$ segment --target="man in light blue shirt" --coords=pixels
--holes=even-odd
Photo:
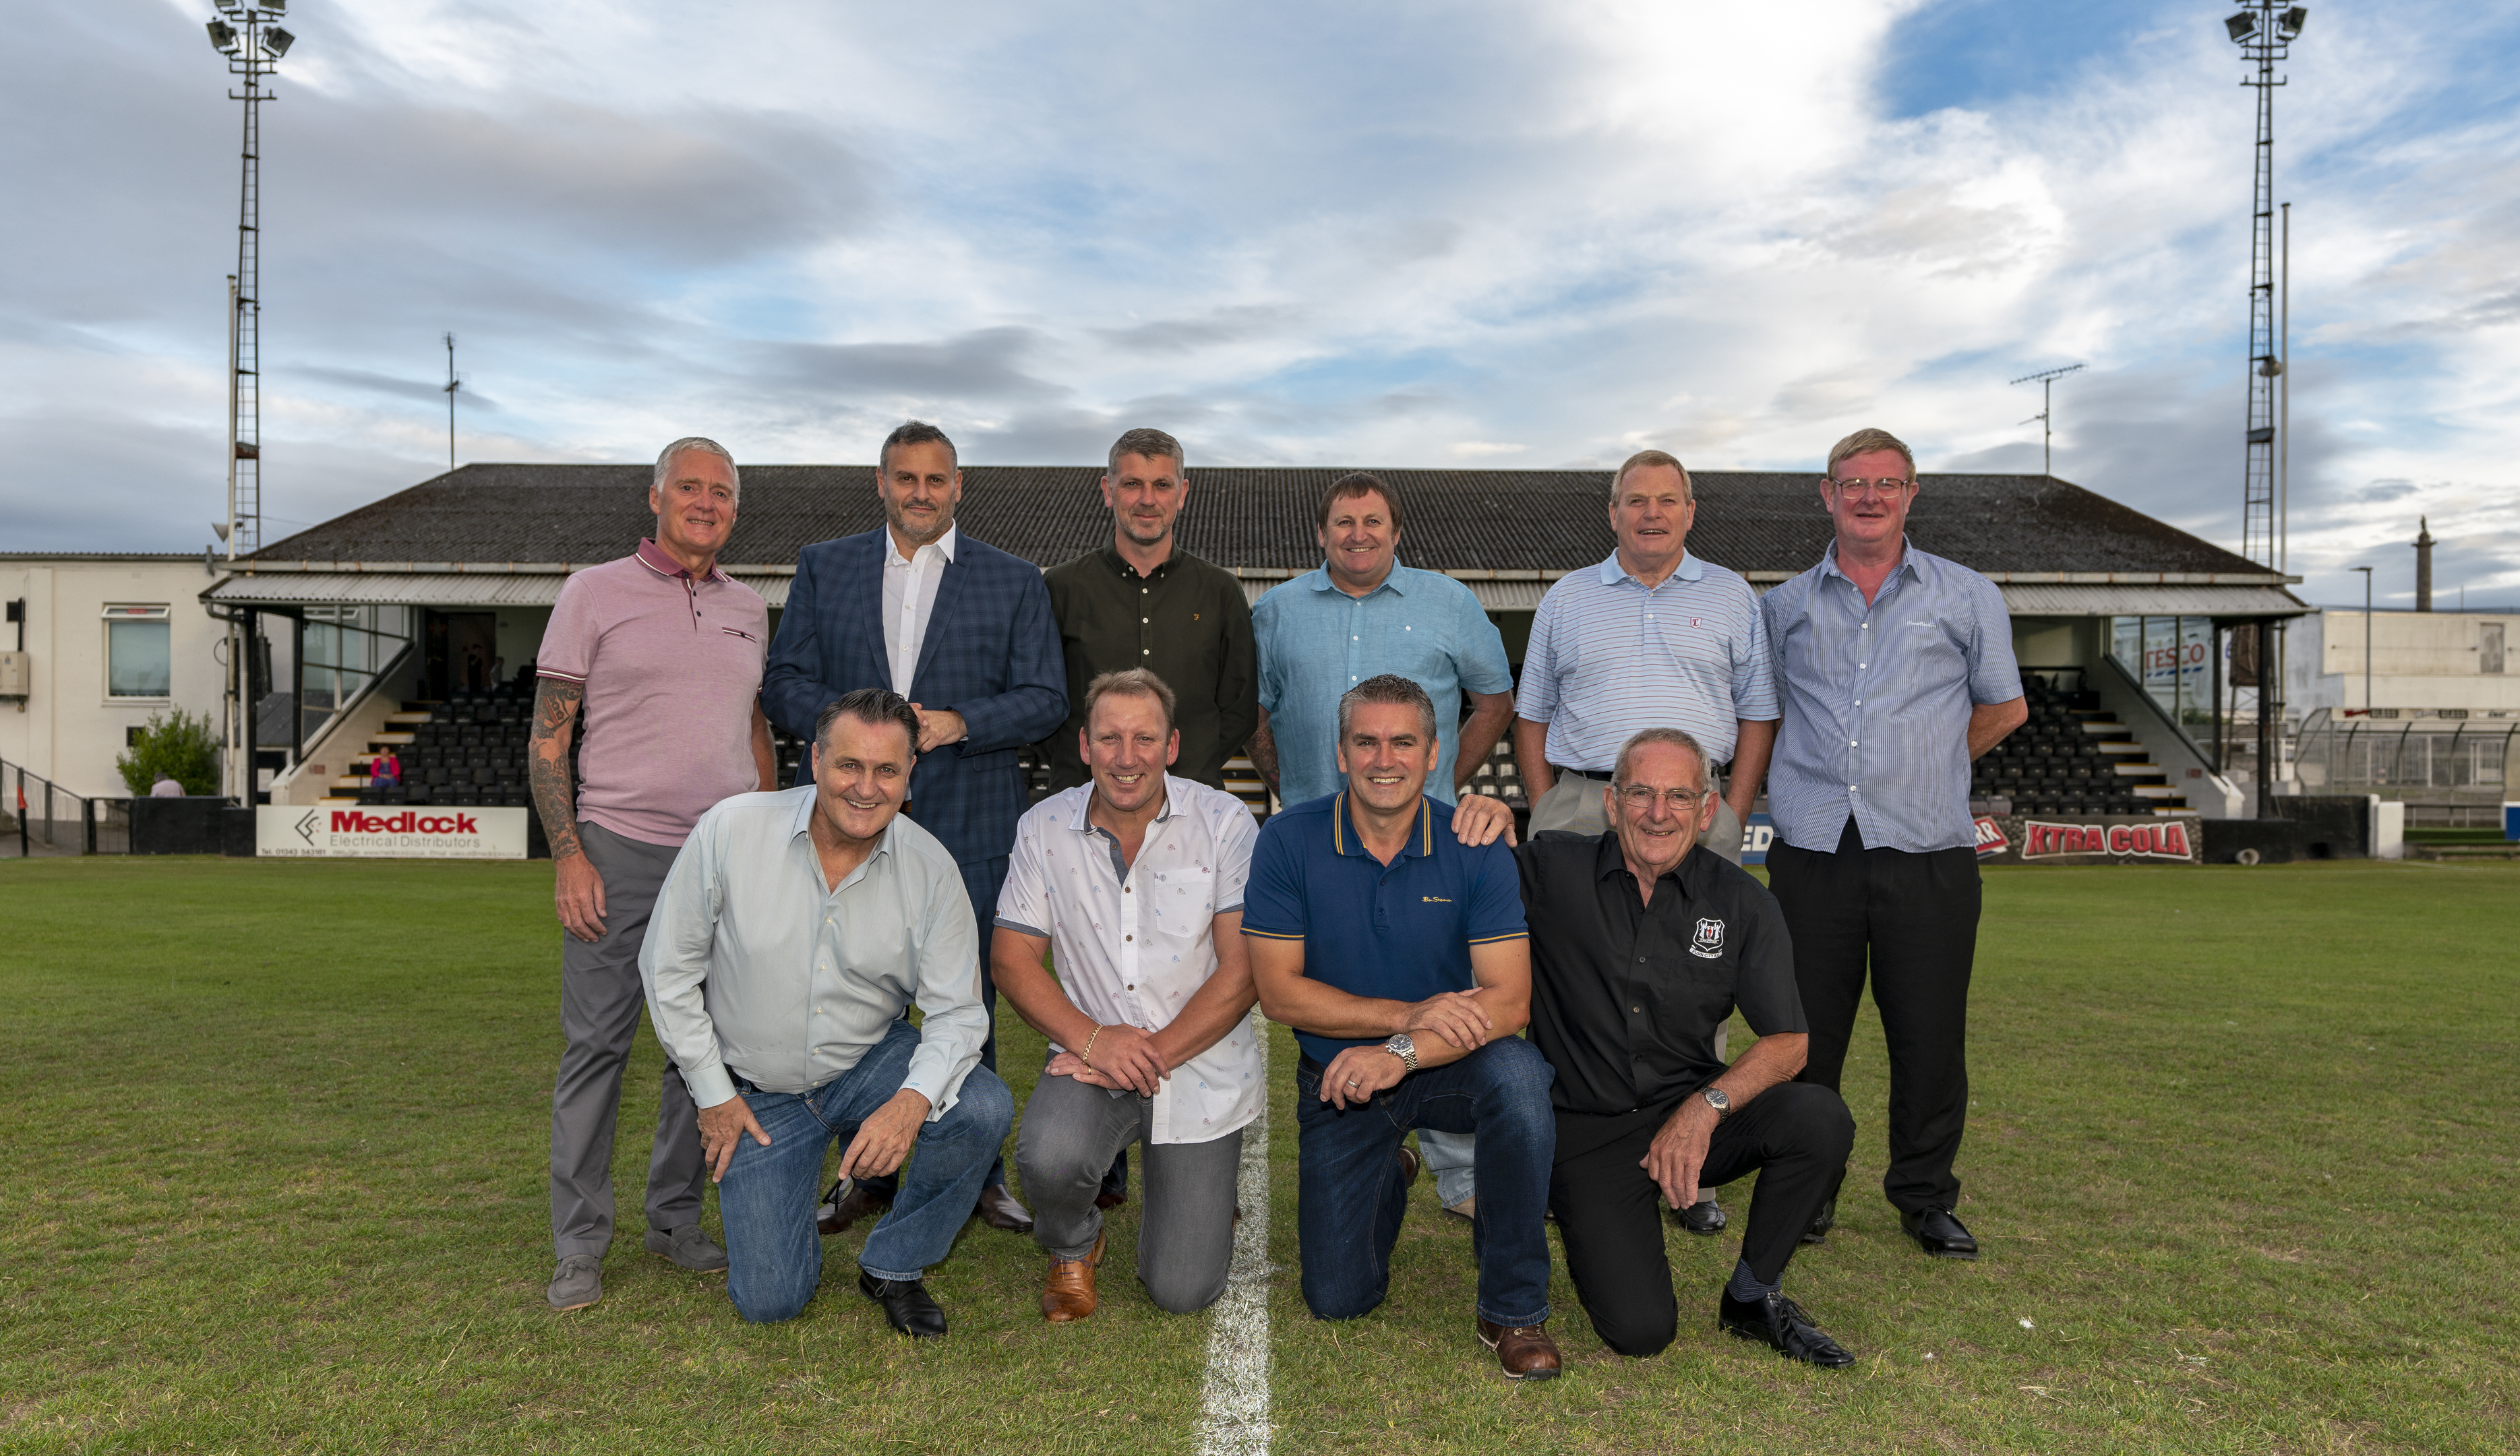
[[[816,722],[810,785],[727,798],[702,816],[660,888],[640,961],[656,1035],[693,1090],[703,1157],[719,1186],[733,1302],[747,1321],[793,1318],[816,1291],[823,1261],[813,1204],[833,1130],[857,1126],[839,1161],[842,1178],[892,1173],[917,1147],[904,1186],[860,1252],[860,1287],[901,1334],[927,1339],[946,1334],[946,1318],[922,1286],[924,1268],[946,1257],[1013,1119],[1011,1092],[979,1060],[989,1019],[980,999],[973,915],[959,864],[931,833],[899,815],[915,764],[920,718],[905,699],[883,687],[860,687],[826,707]],[[905,1017],[914,1002],[923,1015],[916,1031]]]
[[[1337,704],[1346,691],[1388,673],[1418,683],[1435,706],[1439,753],[1424,791],[1449,805],[1489,755],[1512,716],[1512,676],[1499,631],[1466,586],[1447,576],[1395,564],[1403,514],[1396,492],[1376,475],[1354,471],[1331,484],[1316,514],[1325,566],[1272,589],[1252,610],[1259,652],[1261,724],[1250,744],[1251,757],[1285,807],[1334,794],[1346,786],[1337,763]],[[1465,1218],[1475,1215],[1472,1136],[1421,1130],[1420,1141],[1446,1210]],[[1463,693],[1471,699],[1472,715],[1464,724],[1460,709]]]
[[[1618,752],[1634,733],[1652,728],[1678,728],[1703,746],[1710,770],[1729,769],[1730,782],[1703,847],[1735,864],[1741,861],[1743,831],[1773,744],[1778,713],[1769,647],[1756,595],[1740,575],[1688,554],[1685,542],[1694,517],[1693,488],[1681,462],[1663,451],[1647,450],[1631,457],[1613,476],[1607,513],[1618,546],[1608,560],[1567,574],[1551,587],[1536,615],[1518,688],[1514,740],[1517,763],[1532,803],[1531,833],[1559,829],[1592,837],[1608,831],[1607,792]]]
[[[1931,1257],[1975,1258],[1978,1244],[1955,1214],[1959,1183],[1952,1169],[1966,1119],[1965,1010],[1982,897],[1968,799],[1970,764],[2028,717],[2002,593],[1983,575],[1910,546],[1904,527],[1917,485],[1912,452],[1887,431],[1865,429],[1834,446],[1820,495],[1835,525],[1835,540],[1820,563],[1767,595],[1762,603],[1783,709],[1768,784],[1778,836],[1766,863],[1793,942],[1797,980],[1810,1031],[1810,1054],[1799,1080],[1836,1089],[1868,975],[1885,1032],[1890,1073],[1886,1191],[1910,1236]],[[1834,1215],[1834,1195],[1812,1228],[1822,1236]]]
[[[1336,767],[1336,704],[1344,692],[1374,676],[1393,674],[1420,684],[1436,706],[1440,756],[1425,790],[1447,804],[1486,758],[1511,717],[1512,676],[1499,631],[1466,586],[1445,575],[1395,564],[1403,514],[1393,488],[1374,475],[1355,471],[1332,483],[1316,515],[1325,566],[1273,588],[1252,610],[1259,649],[1261,725],[1250,745],[1254,761],[1285,806],[1336,793],[1345,783]],[[1466,693],[1474,711],[1463,724],[1460,704]]]

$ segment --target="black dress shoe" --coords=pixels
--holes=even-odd
[[[889,1206],[890,1200],[872,1191],[865,1180],[842,1179],[834,1184],[817,1210],[817,1225],[819,1233],[827,1237],[843,1232],[862,1217],[877,1214]]]
[[[1687,1208],[1674,1211],[1673,1217],[1686,1231],[1702,1236],[1715,1236],[1727,1226],[1729,1217],[1725,1210],[1710,1196]]]
[[[1949,1210],[1930,1209],[1914,1212],[1903,1212],[1901,1219],[1903,1229],[1919,1244],[1924,1253],[1931,1257],[1969,1260],[1975,1259],[1979,1253],[1977,1241]]]
[[[923,1288],[923,1281],[901,1281],[878,1280],[862,1269],[858,1284],[863,1294],[882,1306],[888,1321],[897,1332],[915,1339],[942,1338],[947,1332],[947,1321],[941,1308]]]
[[[1780,1292],[1772,1292],[1753,1302],[1736,1301],[1727,1292],[1720,1298],[1719,1326],[1736,1337],[1764,1342],[1785,1357],[1822,1368],[1840,1368],[1853,1364],[1854,1356],[1812,1323],[1805,1311]]]
[[[1030,1233],[1034,1225],[1033,1215],[1001,1184],[983,1187],[974,1209],[975,1214],[992,1227],[1004,1231],[1020,1234]]]
[[[1799,1242],[1806,1245],[1816,1245],[1824,1242],[1827,1234],[1834,1224],[1835,1201],[1833,1196],[1824,1201],[1810,1224],[1800,1236]]]

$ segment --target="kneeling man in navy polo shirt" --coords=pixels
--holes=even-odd
[[[1253,852],[1241,922],[1264,1013],[1293,1028],[1298,1041],[1299,1227],[1302,1294],[1317,1318],[1352,1319],[1380,1304],[1415,1166],[1400,1154],[1410,1128],[1478,1134],[1473,1246],[1479,1262],[1476,1332],[1511,1379],[1555,1377],[1560,1356],[1546,1328],[1551,1261],[1543,1221],[1554,1138],[1548,1064],[1519,1034],[1529,1017],[1530,960],[1514,857],[1502,845],[1465,846],[1452,831],[1453,809],[1422,792],[1440,752],[1433,704],[1416,682],[1390,674],[1366,680],[1339,698],[1337,756],[1346,790],[1283,810],[1265,824]]]

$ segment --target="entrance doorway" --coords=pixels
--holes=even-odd
[[[496,685],[504,666],[497,654],[497,617],[495,612],[428,612],[424,629],[424,679],[428,697],[443,702],[458,690],[485,690]]]

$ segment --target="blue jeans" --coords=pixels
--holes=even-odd
[[[1397,1151],[1411,1127],[1475,1134],[1477,1202],[1471,1242],[1479,1266],[1477,1312],[1484,1320],[1514,1328],[1548,1320],[1551,1257],[1543,1227],[1554,1147],[1555,1122],[1548,1094],[1554,1073],[1528,1040],[1508,1037],[1449,1065],[1418,1071],[1366,1104],[1341,1110],[1318,1099],[1324,1067],[1308,1057],[1299,1063],[1296,1080],[1299,1137],[1299,1230],[1302,1296],[1317,1318],[1361,1317],[1387,1296],[1390,1257],[1405,1212],[1406,1185]]]
[[[819,1284],[824,1255],[814,1216],[825,1156],[839,1130],[863,1123],[900,1091],[921,1037],[906,1021],[895,1021],[879,1042],[839,1078],[802,1094],[764,1092],[738,1077],[738,1090],[772,1142],[767,1147],[742,1134],[719,1187],[720,1212],[729,1260],[729,1293],[741,1316],[751,1322],[775,1322],[798,1315]],[[922,1126],[895,1202],[870,1234],[859,1257],[861,1269],[878,1280],[915,1281],[949,1253],[954,1238],[972,1213],[983,1178],[1011,1127],[1014,1106],[1009,1088],[987,1068],[975,1067],[962,1084],[953,1108]]]

